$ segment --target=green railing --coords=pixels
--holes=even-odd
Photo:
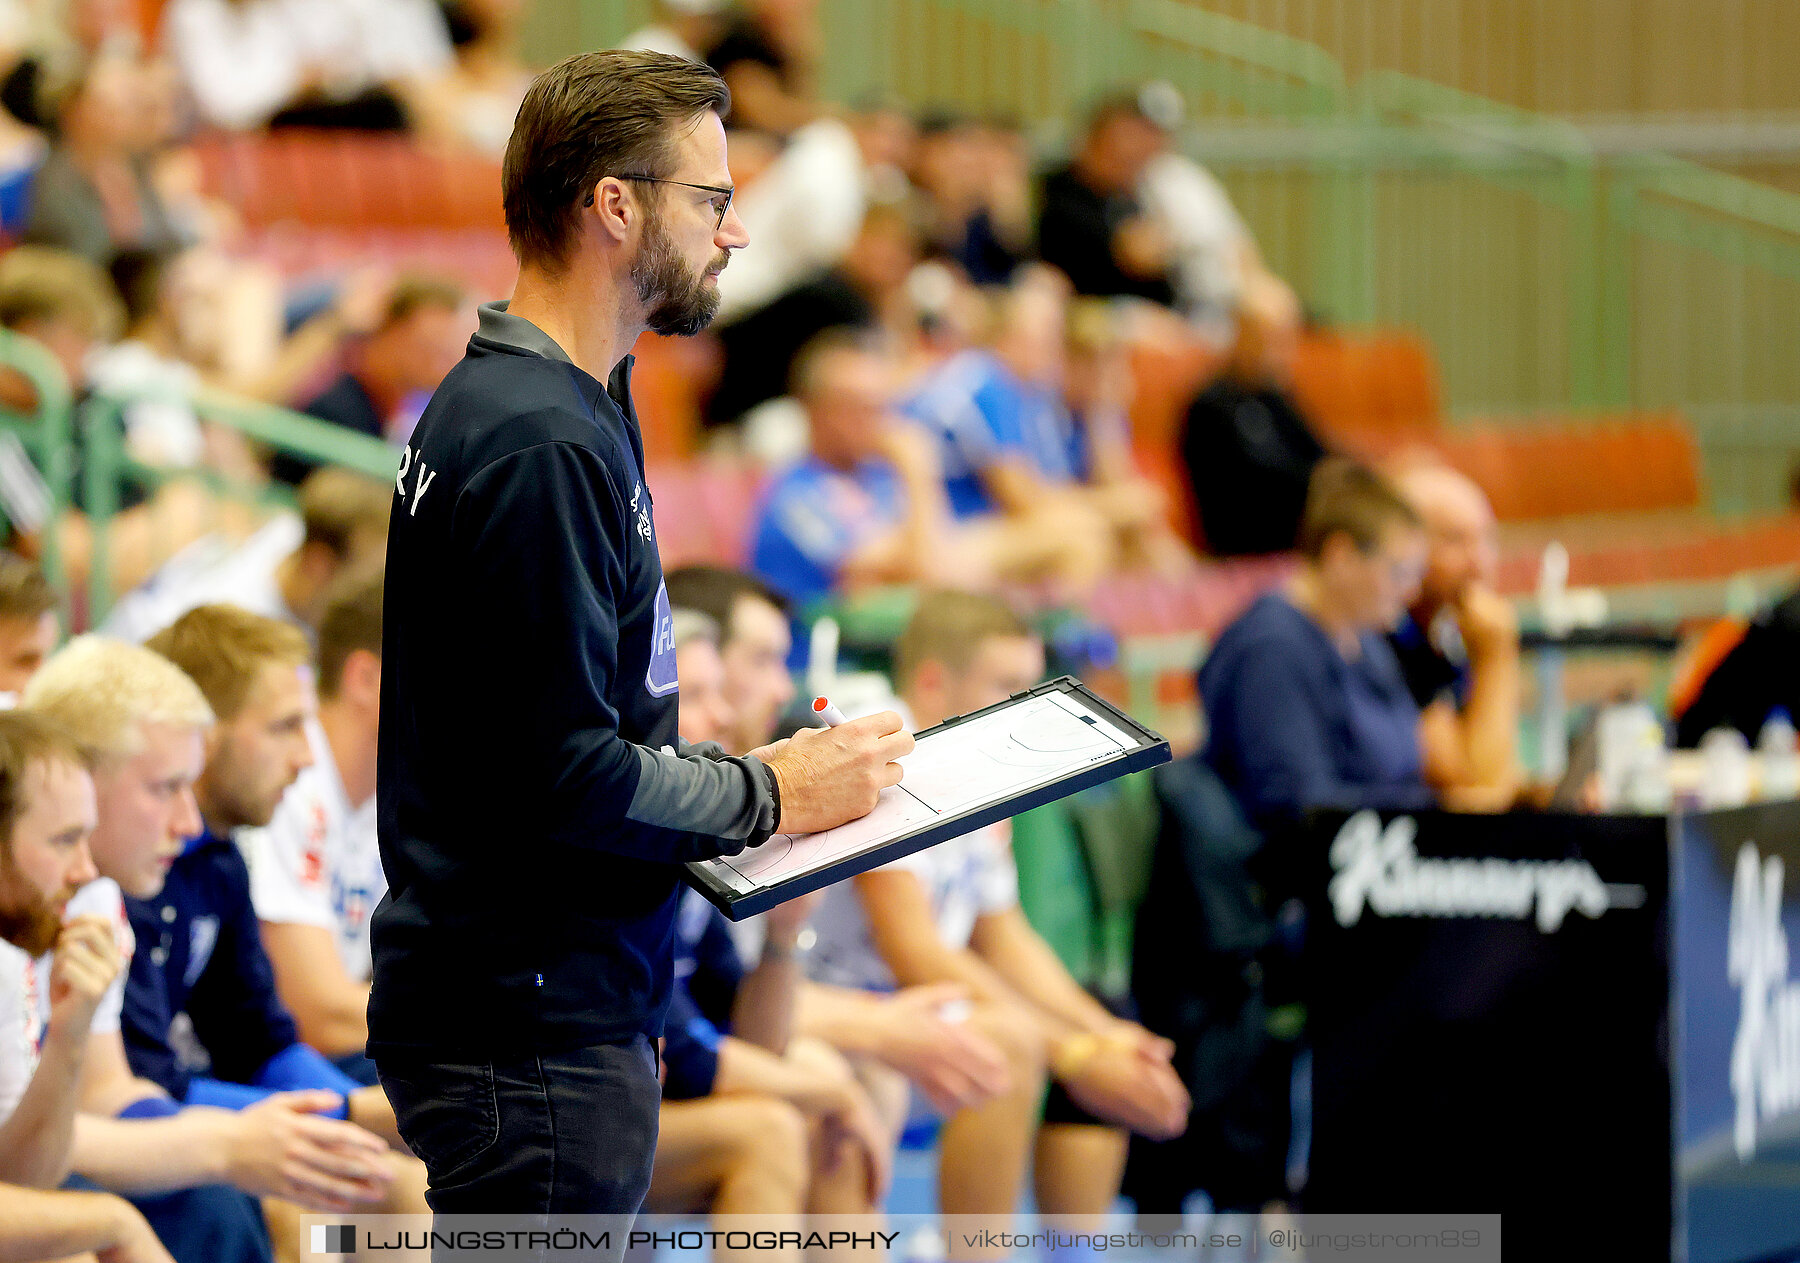
[[[45,574],[59,592],[65,591],[60,518],[71,498],[73,470],[73,445],[71,441],[71,400],[68,379],[56,359],[38,343],[0,328],[0,363],[21,375],[29,385],[36,402],[35,411],[20,411],[0,403],[0,428],[14,435],[43,477],[50,497],[49,519],[44,528],[40,562]]]
[[[396,470],[395,450],[386,443],[300,413],[209,389],[189,398],[157,393],[93,395],[73,405],[64,374],[50,353],[30,340],[0,328],[0,365],[20,373],[30,384],[36,399],[36,408],[21,412],[0,404],[0,430],[16,436],[45,479],[51,501],[50,519],[42,534],[42,566],[59,591],[66,591],[62,525],[67,510],[79,501],[86,515],[90,540],[87,561],[87,623],[94,626],[104,617],[114,598],[110,528],[120,509],[121,492],[132,481],[153,489],[174,477],[202,479],[218,497],[277,503],[292,501],[285,487],[235,484],[203,472],[154,469],[133,461],[126,452],[124,413],[134,403],[148,400],[189,404],[207,422],[226,426],[267,447],[316,462],[342,466],[386,482]],[[81,495],[75,496],[72,435],[78,424],[82,435]]]

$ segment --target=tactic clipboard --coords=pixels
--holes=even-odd
[[[1170,761],[1169,742],[1106,702],[1068,675],[917,733],[915,750],[901,761],[907,771],[900,785],[885,789],[870,815],[834,829],[805,835],[778,834],[742,854],[686,864],[686,880],[734,921],[942,842],[1123,775]]]

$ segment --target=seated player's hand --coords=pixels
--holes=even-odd
[[[833,1087],[838,1100],[825,1116],[827,1153],[827,1162],[833,1165],[843,1157],[844,1146],[853,1145],[862,1153],[868,1182],[866,1192],[870,1205],[879,1205],[885,1196],[890,1181],[895,1140],[887,1131],[866,1092],[853,1078]]]
[[[953,1019],[954,1006],[968,1004],[968,990],[958,984],[942,983],[905,988],[883,1003],[887,1032],[881,1050],[882,1059],[913,1082],[934,1106],[946,1115],[981,1104],[1010,1090],[1012,1084],[1005,1057],[1001,1050],[965,1022]]]
[[[1066,1043],[1053,1062],[1053,1071],[1073,1100],[1090,1113],[1156,1140],[1173,1139],[1185,1130],[1191,1101],[1172,1068],[1140,1045],[1111,1037],[1077,1036]]]
[[[776,831],[784,833],[808,833],[828,829],[862,817],[874,808],[881,790],[899,783],[904,772],[896,760],[911,752],[915,741],[896,712],[886,711],[827,729],[807,729],[795,734],[767,761],[780,786],[781,814]]]
[[[113,927],[105,917],[90,915],[73,918],[61,930],[54,950],[50,982],[51,1007],[48,1030],[49,1037],[85,1041],[99,1003],[120,972],[121,957]]]
[[[112,1207],[117,1219],[116,1243],[110,1248],[98,1251],[96,1257],[99,1263],[175,1263],[143,1217],[136,1209],[122,1199],[114,1198],[116,1205]]]
[[[318,1112],[335,1107],[342,1099],[334,1092],[311,1090],[276,1094],[237,1113],[224,1115],[232,1129],[228,1158],[228,1182],[254,1195],[279,1197],[320,1213],[348,1213],[384,1199],[393,1173],[386,1161],[389,1146],[380,1138],[348,1122],[318,1116]]]

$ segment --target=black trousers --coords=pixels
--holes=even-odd
[[[394,1107],[399,1133],[428,1169],[428,1202],[435,1214],[575,1215],[602,1214],[635,1215],[648,1191],[657,1137],[660,1096],[655,1050],[648,1037],[638,1036],[627,1042],[487,1062],[461,1063],[384,1055],[376,1059],[381,1082]]]

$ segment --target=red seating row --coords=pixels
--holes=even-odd
[[[429,151],[403,136],[286,130],[263,135],[211,134],[195,142],[205,191],[234,205],[252,228],[288,221],[316,227],[371,228],[502,229],[499,163],[483,155]]]

